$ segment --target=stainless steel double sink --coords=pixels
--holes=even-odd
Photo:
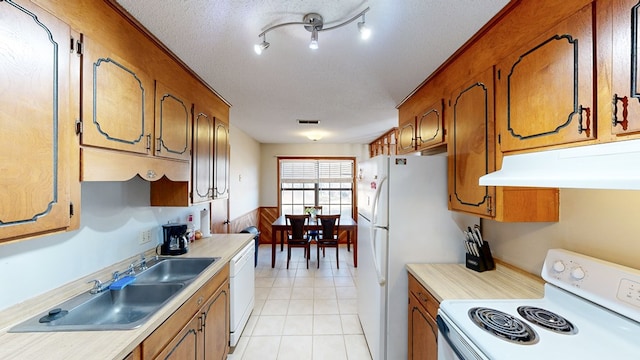
[[[123,330],[134,329],[138,327],[189,284],[208,267],[221,258],[160,258],[152,261],[148,268],[134,275],[136,281],[118,290],[110,289],[94,294],[87,292],[70,299],[56,306],[52,309],[36,316],[12,328],[9,332],[87,331],[100,330]]]

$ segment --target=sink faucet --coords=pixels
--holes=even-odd
[[[114,282],[119,280],[121,274],[119,273],[121,272],[116,271],[114,273],[113,271],[112,277],[112,281]]]
[[[89,283],[93,282],[94,284],[93,288],[91,288],[89,292],[92,294],[97,294],[102,292],[108,289],[110,284],[111,283],[102,283],[99,279],[95,279],[88,282]]]

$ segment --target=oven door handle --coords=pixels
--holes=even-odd
[[[436,321],[438,329],[440,333],[449,345],[450,347],[455,353],[458,358],[462,360],[466,360],[459,350],[455,347],[450,339],[449,334],[450,331],[444,320],[442,319],[440,315],[436,315]]]

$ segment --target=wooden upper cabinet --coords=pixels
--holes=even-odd
[[[194,105],[193,116],[193,147],[192,170],[191,199],[191,203],[196,203],[207,202],[213,199],[213,176],[214,126],[214,117],[197,105]]]
[[[214,118],[215,130],[214,139],[215,143],[214,154],[214,199],[221,199],[228,198],[229,194],[229,172],[230,154],[229,131],[228,123],[218,118]]]
[[[444,143],[445,139],[443,109],[444,106],[442,98],[434,103],[422,107],[415,115],[407,116],[399,122],[398,152],[404,154],[427,149]]]
[[[503,152],[590,140],[596,138],[594,105],[595,101],[594,82],[594,26],[592,5],[588,5],[573,15],[535,37],[498,64],[496,70],[496,120],[499,132],[498,139]]]
[[[414,115],[412,115],[400,120],[398,130],[398,141],[397,148],[398,154],[405,154],[417,151],[416,150],[416,119]]]
[[[427,149],[434,146],[443,144],[445,140],[443,109],[444,106],[442,98],[436,102],[424,108],[416,117],[417,150]]]
[[[191,157],[191,137],[192,129],[191,102],[184,96],[171,89],[160,81],[156,80],[155,95],[155,155],[172,159],[189,161]]]
[[[150,77],[140,69],[111,51],[108,47],[102,45],[93,39],[89,39],[85,36],[83,40],[84,46],[84,52],[82,65],[83,81],[83,118],[81,144],[85,145],[144,154],[151,154],[151,138],[153,130],[153,96],[154,84]]]
[[[448,145],[449,197],[449,205],[450,209],[488,217],[495,217],[495,187],[482,186],[478,184],[479,178],[495,169],[494,132],[494,105],[493,66],[478,75],[470,78],[462,87],[454,91],[448,102],[449,128],[451,132]]]
[[[612,48],[613,54],[612,75],[613,76],[611,130],[613,134],[621,135],[640,131],[640,77],[638,63],[638,52],[639,48],[638,37],[640,33],[640,0],[617,0],[612,2],[613,10],[613,24]]]
[[[78,107],[78,98],[72,99],[70,94],[78,94],[71,89],[78,86],[79,67],[70,68],[77,61],[71,61],[70,43],[75,43],[72,39],[70,26],[30,2],[24,1],[19,5],[4,0],[0,4],[0,31],[1,35],[0,68],[0,85],[3,95],[0,99],[0,205],[0,242],[35,235],[65,230],[70,226],[72,181],[71,176],[74,157],[71,152],[78,150],[73,133],[73,122],[78,115],[73,109]]]

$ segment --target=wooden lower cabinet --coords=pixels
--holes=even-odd
[[[437,360],[437,342],[438,328],[435,320],[439,304],[437,300],[423,287],[419,283],[411,274],[409,274],[408,329],[408,360],[414,360],[418,359],[425,360]]]
[[[142,359],[169,359],[182,360],[194,359],[217,360],[225,359],[229,349],[229,268],[227,264],[223,269],[200,289],[142,343]]]

